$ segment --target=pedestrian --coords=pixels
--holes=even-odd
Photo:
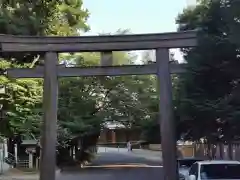
[[[127,148],[129,152],[132,150],[131,143],[129,140],[127,143]]]

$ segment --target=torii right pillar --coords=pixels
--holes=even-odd
[[[160,123],[161,138],[162,154],[163,164],[164,180],[174,180],[178,179],[177,161],[176,142],[175,129],[175,125],[173,115],[172,92],[171,73],[170,75],[169,61],[170,57],[169,50],[168,48],[158,48],[160,49],[156,49],[156,61],[158,68],[157,76],[158,76],[160,96],[160,107],[159,105],[160,110],[159,111],[160,115],[159,119]]]

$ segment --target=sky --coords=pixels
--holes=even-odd
[[[149,0],[147,1],[131,0],[83,0],[84,7],[88,9],[90,13],[90,16],[88,20],[91,30],[84,35],[96,35],[100,33],[113,33],[120,29],[129,29],[131,33],[137,34],[142,33],[154,33],[171,32],[176,31],[177,25],[175,24],[175,20],[178,14],[188,5],[194,4],[196,0]],[[176,57],[181,61],[181,55],[179,51],[174,51]]]

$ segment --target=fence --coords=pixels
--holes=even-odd
[[[226,144],[199,144],[195,143],[197,144],[187,145],[178,145],[178,149],[183,157],[187,157],[192,156],[201,158],[220,159],[239,160],[240,160],[240,143]]]
[[[178,157],[194,157],[212,159],[221,159],[232,160],[236,160],[240,161],[240,143],[224,144],[210,144],[210,145],[202,143],[195,143],[191,144],[186,145],[186,144],[181,145],[177,145],[178,155]],[[156,151],[162,151],[161,144],[150,144],[146,146],[148,147],[141,146],[145,149],[148,149]]]
[[[16,167],[19,168],[29,168],[29,160],[18,160]]]
[[[240,160],[240,145],[239,143],[235,143],[233,144],[227,144],[229,145],[223,144],[210,145],[204,144],[195,144],[195,156],[200,157],[211,157],[217,159],[225,159]]]

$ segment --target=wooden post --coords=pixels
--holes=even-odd
[[[42,151],[40,171],[40,180],[55,180],[56,155],[57,128],[57,110],[58,88],[57,70],[58,58],[58,54],[55,52],[47,52],[45,56],[44,79],[44,90],[43,99],[44,117],[42,140]]]
[[[40,159],[36,158],[36,169],[40,168],[39,167],[39,160]]]
[[[33,168],[33,156],[32,152],[29,152],[29,167],[30,169]]]
[[[157,76],[158,76],[160,95],[160,116],[161,138],[162,152],[163,164],[164,180],[174,180],[178,179],[177,164],[176,159],[177,155],[176,150],[175,128],[173,116],[172,97],[172,88],[170,71],[169,66],[169,50],[166,48],[156,49],[156,58],[158,69]]]
[[[76,157],[76,146],[74,144],[73,149],[73,158],[75,161]]]
[[[18,163],[18,145],[16,144],[14,144],[14,150],[15,162],[17,166]]]
[[[4,138],[4,158],[7,158],[8,156],[8,148],[7,143],[8,143],[6,138],[5,140]]]
[[[116,143],[116,134],[115,129],[112,129],[111,132],[111,141],[112,143]]]

